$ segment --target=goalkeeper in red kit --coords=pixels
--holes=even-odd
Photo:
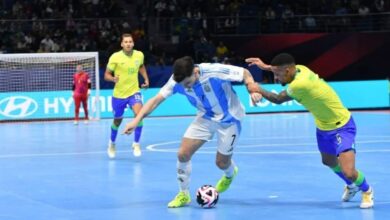
[[[90,93],[91,82],[88,73],[84,71],[82,65],[77,65],[76,68],[76,72],[73,76],[73,97],[75,105],[75,119],[74,124],[77,125],[79,120],[79,114],[80,104],[82,103],[85,115],[85,123],[88,123],[88,104],[87,106],[88,97]]]

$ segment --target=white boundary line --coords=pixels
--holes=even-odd
[[[288,143],[278,144],[279,143],[261,144],[239,145],[239,149],[247,148],[266,147],[279,147],[292,146],[294,150],[277,150],[269,151],[265,150],[257,151],[235,151],[235,154],[245,154],[251,155],[255,154],[260,155],[264,155],[275,154],[280,155],[284,154],[289,155],[318,154],[318,150],[296,150],[296,147],[305,146],[311,146],[315,147],[317,143],[311,142],[312,143],[307,142],[303,143],[296,143],[292,144]],[[49,157],[68,156],[85,155],[102,154],[106,154],[106,150],[102,151],[73,152],[61,152],[45,153],[37,154],[39,153],[25,154],[8,154],[0,155],[0,159],[18,158],[39,157]],[[181,141],[177,140],[178,141],[171,141],[148,145],[146,149],[153,152],[168,153],[177,153],[177,147],[165,149],[157,148],[161,146],[172,145],[178,146]],[[374,149],[366,149],[368,150],[360,149],[356,150],[360,153],[390,153],[390,148],[376,148]],[[204,146],[196,153],[205,154],[215,154],[216,147]],[[358,144],[379,143],[390,143],[390,139],[386,140],[374,140],[358,141],[357,145]],[[263,138],[248,138],[243,140],[253,140],[278,139],[281,137],[267,137]],[[297,139],[306,138],[310,136],[303,136],[301,137],[295,136],[293,137],[288,137],[283,139]],[[386,138],[390,138],[390,136],[379,135],[377,136],[363,136],[365,137]],[[130,150],[126,150],[124,151],[116,151],[119,152],[130,152]],[[211,140],[210,142],[215,142],[215,140]]]

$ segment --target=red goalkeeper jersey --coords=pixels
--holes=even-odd
[[[74,95],[87,95],[88,91],[88,84],[90,83],[89,74],[83,71],[82,72],[78,72],[74,74],[73,79],[74,87]]]

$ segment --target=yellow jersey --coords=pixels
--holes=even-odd
[[[121,50],[111,55],[107,65],[107,69],[114,73],[114,76],[118,77],[119,79],[114,88],[113,95],[116,98],[127,98],[131,96],[140,90],[138,78],[139,68],[143,65],[144,61],[144,55],[141,51],[133,50],[132,55],[127,55]]]
[[[294,80],[288,84],[287,90],[287,94],[305,107],[308,111],[312,113],[315,119],[316,126],[321,130],[333,130],[343,126],[349,121],[351,114],[348,109],[344,107],[340,99],[334,90],[321,78],[307,67],[302,65],[296,65],[296,74]]]

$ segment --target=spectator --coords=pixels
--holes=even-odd
[[[307,17],[306,17],[304,21],[305,25],[306,28],[309,32],[315,30],[317,26],[316,21],[316,19],[312,16],[310,12],[309,13]]]
[[[46,34],[45,38],[41,40],[41,43],[44,47],[46,52],[47,51],[53,51],[54,43],[49,34]]]
[[[217,56],[219,60],[223,60],[223,58],[227,57],[229,51],[227,47],[226,47],[222,41],[219,41],[219,43],[216,49],[216,56]]]

